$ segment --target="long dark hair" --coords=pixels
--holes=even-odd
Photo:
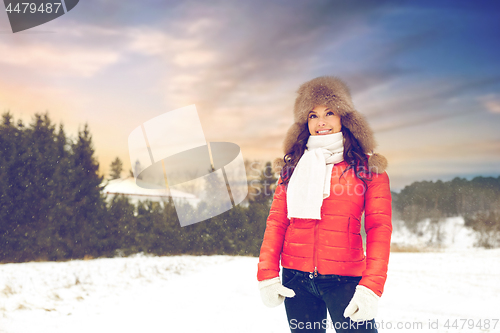
[[[344,146],[343,159],[348,163],[348,167],[341,173],[341,178],[348,169],[353,169],[355,174],[358,179],[362,180],[365,185],[367,180],[370,181],[371,174],[367,165],[368,161],[368,157],[364,153],[358,141],[347,127],[343,126],[342,125],[341,130],[344,140]],[[280,174],[281,180],[281,184],[287,186],[289,181],[298,162],[307,148],[306,146],[310,135],[307,122],[305,123],[297,139],[290,152],[285,155],[283,159],[285,163]]]

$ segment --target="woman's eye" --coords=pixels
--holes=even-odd
[[[329,115],[336,115],[331,111],[330,111],[326,114]]]
[[[316,118],[316,115],[315,114],[311,114],[309,117],[310,119],[315,118]]]

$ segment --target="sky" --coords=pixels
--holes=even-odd
[[[195,104],[206,140],[210,142],[224,141],[239,144],[244,159],[270,161],[282,156],[282,144],[286,132],[293,122],[292,110],[298,87],[304,82],[321,75],[334,75],[344,80],[350,87],[355,108],[366,116],[375,133],[378,144],[376,151],[389,159],[388,172],[393,190],[398,191],[414,181],[500,175],[500,3],[496,1],[306,1],[302,0],[264,1],[223,0],[143,1],[84,0],[66,14],[48,23],[13,34],[5,11],[0,10],[0,112],[10,111],[14,118],[29,123],[35,114],[47,112],[55,124],[63,124],[67,134],[74,138],[85,123],[89,125],[101,173],[108,176],[110,163],[117,157],[121,159],[127,172],[130,168],[128,137],[133,130],[145,122],[168,111]]]

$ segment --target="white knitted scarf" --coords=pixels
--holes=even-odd
[[[333,165],[343,161],[343,154],[344,142],[342,132],[332,133],[334,134],[310,136],[307,144],[307,148],[297,164],[293,172],[288,185],[287,194],[287,204],[288,218],[321,219],[321,208],[323,200],[330,195],[330,187]]]

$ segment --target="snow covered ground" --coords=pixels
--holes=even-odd
[[[0,333],[48,332],[52,333],[147,332],[289,332],[283,305],[270,309],[262,305],[257,288],[256,273],[258,258],[222,256],[200,256],[148,257],[139,255],[134,257],[81,261],[10,264],[0,265]],[[500,292],[500,250],[469,249],[461,250],[453,249],[440,252],[391,253],[389,272],[384,294],[379,304],[379,314],[376,319],[380,326],[379,332],[500,332],[500,311],[498,307]],[[405,325],[414,329],[398,329],[397,325]],[[489,329],[485,328],[486,319],[490,320]],[[483,326],[469,329],[470,324]],[[457,328],[451,327],[456,319]],[[450,328],[444,327],[447,320]]]
[[[461,250],[473,248],[476,241],[476,234],[471,228],[464,226],[464,219],[458,216],[446,218],[435,224],[431,223],[429,219],[425,219],[418,224],[417,235],[409,231],[402,220],[393,220],[393,233],[391,239],[392,244],[397,244],[403,246],[409,246],[423,249],[428,248],[454,250]]]
[[[289,332],[283,305],[271,310],[262,305],[257,288],[256,276],[257,258],[221,256],[198,256],[154,257],[138,255],[132,257],[81,261],[10,264],[0,265],[0,333],[57,332],[139,332]],[[442,240],[437,252],[391,253],[388,278],[376,320],[379,325],[379,332],[403,331],[412,332],[500,332],[500,313],[498,309],[500,270],[500,250],[473,249],[474,235],[470,229],[464,227],[462,217],[448,219],[439,224]],[[400,221],[394,221],[393,243],[403,246],[424,247],[429,249],[429,237],[436,226],[426,221],[420,224],[421,236],[416,236],[408,231]]]

